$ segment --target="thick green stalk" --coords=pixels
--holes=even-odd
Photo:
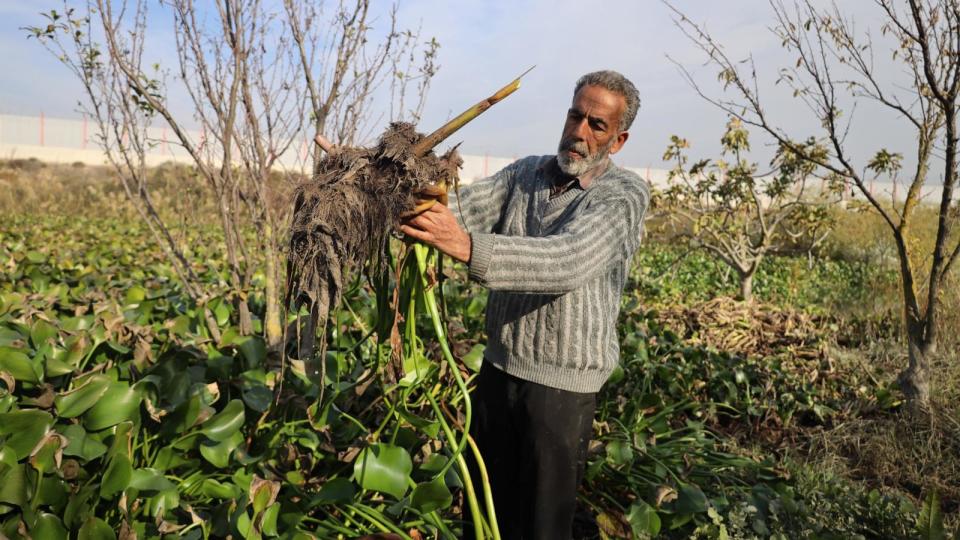
[[[464,412],[465,416],[462,439],[456,446],[452,458],[463,464],[461,468],[466,472],[466,464],[462,454],[464,448],[472,442],[469,433],[472,417],[472,405],[467,386],[460,374],[458,366],[451,352],[442,322],[434,289],[427,281],[427,270],[431,262],[436,262],[437,251],[419,243],[414,245],[414,252],[418,263],[424,301],[445,359],[461,393],[464,401]],[[480,470],[491,533],[494,540],[500,539],[492,498],[492,494],[482,458],[474,443],[472,447]],[[437,415],[448,436],[453,444],[453,434],[431,396],[429,396],[431,403],[435,407]],[[467,472],[468,495],[472,492],[472,486]],[[471,504],[476,504],[476,494],[472,493]],[[475,518],[475,523],[479,523]]]
[[[483,530],[485,522],[480,511],[477,497],[467,465],[461,453],[457,453],[455,448],[455,452],[451,459],[451,463],[456,462],[462,478],[466,492],[466,497],[473,521],[475,540],[484,540]],[[452,445],[456,439],[454,433],[447,422],[443,419],[443,414],[433,396],[428,393],[427,397],[439,420],[443,431]],[[496,536],[499,537],[498,531]]]

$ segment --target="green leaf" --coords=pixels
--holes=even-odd
[[[131,386],[124,380],[111,383],[106,391],[93,407],[86,412],[83,417],[84,423],[89,430],[98,431],[118,424],[125,421],[135,421],[139,416],[140,407],[142,396],[139,390]]]
[[[100,489],[100,496],[108,498],[115,494],[120,492],[128,487],[133,473],[132,465],[129,457],[123,454],[117,454],[111,460],[104,474]]]
[[[102,442],[90,436],[82,426],[77,424],[70,424],[61,430],[60,426],[57,427],[58,431],[68,439],[69,443],[64,449],[63,454],[69,456],[76,456],[88,461],[98,458],[106,452],[107,448]]]
[[[127,487],[136,489],[142,492],[153,493],[177,489],[175,484],[168,479],[159,471],[149,468],[133,470]]]
[[[29,459],[30,464],[38,471],[42,474],[48,473],[56,468],[56,456],[61,447],[61,438],[55,434],[48,433],[33,451]]]
[[[4,444],[15,452],[18,461],[26,458],[37,444],[44,436],[54,421],[53,417],[47,412],[34,409],[29,409],[0,414],[0,435],[7,436]]]
[[[230,483],[222,483],[211,478],[205,478],[201,484],[200,491],[204,496],[216,499],[231,500],[240,498],[243,494],[243,490],[234,484]]]
[[[252,336],[239,343],[238,348],[247,362],[247,366],[251,368],[263,366],[266,359],[267,351],[264,342],[260,337]]]
[[[116,536],[112,528],[106,522],[99,518],[90,516],[80,528],[78,533],[77,540],[116,540]]]
[[[346,502],[352,500],[356,492],[353,482],[345,478],[334,478],[324,483],[319,492],[313,501],[320,504],[327,503],[331,503]]]
[[[628,442],[616,440],[606,444],[606,451],[607,461],[614,465],[625,465],[632,462],[634,456],[632,446]]]
[[[59,517],[49,513],[40,513],[37,518],[36,522],[30,531],[31,537],[35,540],[66,540],[68,537],[68,532],[62,523]]]
[[[706,512],[708,505],[707,497],[699,487],[693,484],[684,484],[679,487],[678,497],[673,506],[674,511],[681,514],[689,514]]]
[[[125,304],[138,304],[144,301],[146,297],[146,291],[142,286],[135,285],[129,288],[124,298]]]
[[[277,536],[277,520],[281,506],[280,502],[275,502],[266,509],[263,514],[261,520],[261,531],[264,535],[271,536]]]
[[[661,527],[661,521],[656,511],[653,507],[642,500],[637,499],[630,507],[626,517],[635,537],[654,536],[658,535]]]
[[[408,453],[404,448],[383,443],[379,443],[364,449],[357,457],[354,466],[354,477],[363,488],[390,494],[399,499],[406,493],[412,467],[412,462]]]
[[[416,508],[425,513],[448,508],[452,503],[453,497],[446,485],[443,478],[439,478],[426,482],[418,484],[414,489],[411,495],[411,505]]]
[[[10,347],[0,347],[0,370],[9,372],[17,381],[21,381],[33,383],[39,383],[41,379],[37,367],[23,351]]]
[[[215,441],[223,441],[233,436],[234,433],[238,431],[245,421],[245,414],[244,405],[241,400],[235,399],[230,401],[224,409],[209,419],[201,425],[201,432],[209,438]]]
[[[0,448],[0,503],[10,504],[20,506],[24,506],[28,500],[26,471],[24,465],[18,463],[18,460],[13,450],[8,447]]]
[[[470,351],[462,358],[462,362],[472,371],[478,373],[482,367],[483,357],[485,349],[484,345],[478,343],[472,347]]]
[[[59,332],[58,328],[43,319],[39,319],[32,325],[30,336],[32,342],[35,349],[38,349],[57,337]]]
[[[922,540],[944,540],[946,536],[944,528],[943,519],[940,502],[939,494],[934,489],[924,501],[918,518],[917,529]]]
[[[245,404],[257,412],[265,412],[269,407],[273,399],[273,392],[265,385],[260,384],[258,385],[252,385],[242,390],[242,398]]]
[[[237,430],[225,440],[219,441],[204,441],[200,446],[200,452],[204,459],[219,468],[224,468],[229,465],[231,453],[244,441],[243,433]]]
[[[65,343],[66,349],[57,349],[53,355],[46,362],[46,375],[49,377],[54,377],[70,373],[74,371],[90,349],[89,343],[84,336],[74,336]]]
[[[90,377],[79,387],[61,394],[56,397],[54,402],[59,416],[65,418],[73,418],[79,416],[95,405],[107,391],[110,387],[111,381],[106,375],[98,374]]]

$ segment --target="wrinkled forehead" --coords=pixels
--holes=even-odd
[[[592,116],[601,116],[608,119],[619,119],[625,107],[625,101],[624,97],[603,87],[591,85],[586,85],[576,92],[573,98],[571,108],[576,110],[584,114],[588,114]]]

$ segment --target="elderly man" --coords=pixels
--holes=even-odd
[[[649,195],[648,186],[638,176],[613,164],[608,156],[622,149],[640,104],[636,87],[620,73],[599,70],[578,79],[556,155],[528,157],[517,161],[491,177],[465,187],[449,208],[462,208],[462,216],[438,204],[400,227],[406,235],[431,245],[468,265],[470,278],[490,289],[486,320],[488,342],[473,398],[474,420],[472,430],[490,475],[497,514],[503,538],[570,539],[578,486],[583,473],[595,409],[595,396],[620,359],[616,321],[631,258],[639,246]]]

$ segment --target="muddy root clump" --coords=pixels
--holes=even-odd
[[[318,347],[321,358],[325,351],[325,343],[315,344],[317,329],[324,329],[329,314],[339,302],[347,273],[363,268],[373,259],[378,266],[385,263],[375,255],[383,253],[391,231],[400,223],[401,215],[414,207],[418,194],[428,186],[440,184],[452,185],[462,161],[453,148],[440,158],[430,151],[424,156],[416,156],[413,147],[422,137],[410,123],[392,123],[374,148],[341,148],[322,159],[314,177],[297,188],[294,197],[294,208],[290,236],[286,305],[297,311],[304,305],[309,306],[310,319],[300,333],[298,355],[300,359],[310,358]]]

